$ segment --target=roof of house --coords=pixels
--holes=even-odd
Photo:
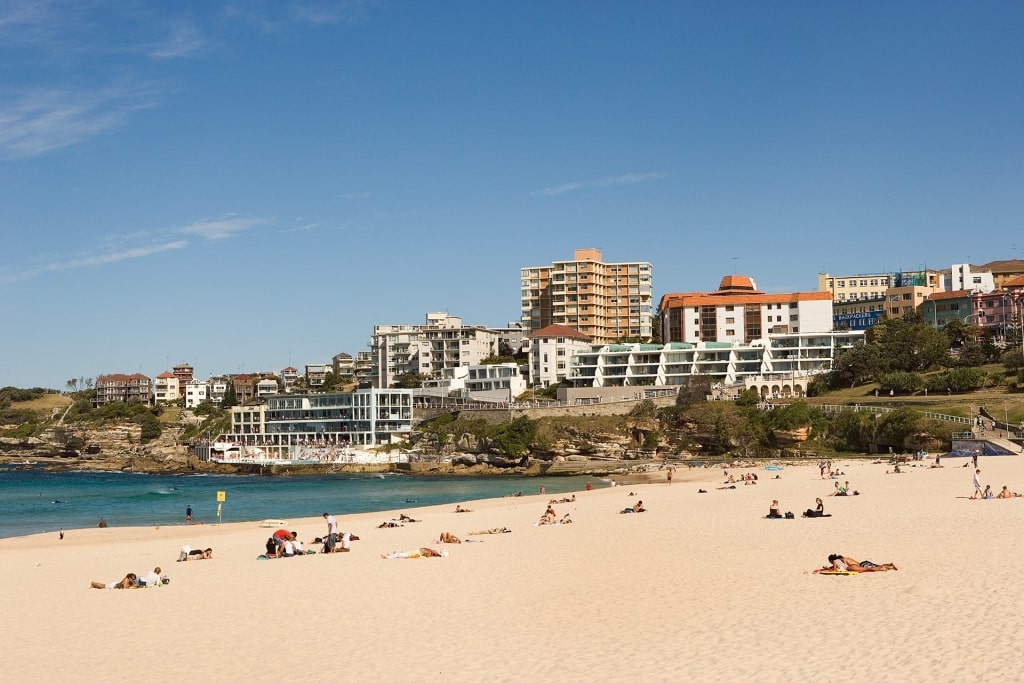
[[[163,379],[169,379],[174,378],[177,376],[172,373],[168,371],[165,371],[156,376],[158,377],[156,378]]]
[[[591,341],[591,337],[574,328],[557,324],[551,324],[527,336],[530,338],[549,337],[565,337],[587,341]]]
[[[101,383],[121,381],[136,380],[142,379],[147,381],[151,381],[149,377],[140,373],[136,373],[129,375],[118,373],[112,373],[114,374],[101,375],[97,378],[96,383],[97,385]]]
[[[971,290],[959,290],[936,292],[929,295],[926,300],[934,301],[958,299],[967,299],[971,298]]]
[[[1010,287],[1024,287],[1024,275],[1020,275],[1004,281],[1002,286],[1005,288]]]
[[[1024,260],[1016,259],[1011,259],[1007,260],[999,260],[990,262],[976,267],[975,269],[980,270],[987,269],[994,273],[1020,272],[1024,273]]]

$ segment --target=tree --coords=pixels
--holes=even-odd
[[[423,378],[421,375],[410,373],[405,373],[396,377],[395,386],[399,388],[418,388],[422,386]]]
[[[221,408],[229,408],[238,405],[238,399],[233,382],[229,382],[221,402]]]
[[[656,314],[652,316],[652,334],[651,343],[660,344],[664,343],[662,338],[661,319],[661,314]]]
[[[901,371],[914,372],[921,372],[937,365],[949,363],[949,340],[942,332],[924,324],[897,319],[887,319],[868,329],[865,336],[866,343],[877,350],[876,373]]]
[[[873,345],[863,344],[858,344],[853,347],[838,354],[833,362],[833,368],[828,377],[828,383],[831,388],[846,387],[851,388],[872,381],[878,365],[879,348]]]

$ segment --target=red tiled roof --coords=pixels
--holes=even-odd
[[[1004,281],[1002,286],[1005,288],[1010,287],[1024,287],[1024,275],[1020,275]]]
[[[932,301],[958,299],[969,299],[971,296],[971,292],[967,290],[956,290],[952,291],[935,292],[929,295],[926,300]]]
[[[573,328],[567,326],[555,324],[551,324],[527,336],[530,338],[547,337],[564,337],[578,339],[590,342],[591,337]]]

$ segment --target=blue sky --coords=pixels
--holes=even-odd
[[[502,325],[519,317],[519,268],[570,258],[574,248],[599,247],[607,261],[647,260],[653,264],[655,292],[714,290],[725,273],[748,273],[766,292],[815,290],[817,272],[849,274],[1024,257],[1021,220],[1024,203],[1024,4],[1017,2],[415,2],[261,1],[193,2],[0,0],[0,350],[0,385],[63,387],[66,379],[115,372],[156,374],[181,361],[192,363],[199,374],[282,369],[366,349],[374,323],[420,323],[426,311],[448,311],[473,324]]]

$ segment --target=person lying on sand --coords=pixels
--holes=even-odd
[[[440,534],[439,541],[442,543],[447,543],[456,544],[461,543],[461,540],[450,532],[445,531]]]
[[[468,512],[472,512],[473,510],[465,508],[464,508],[460,505],[457,504],[456,508],[453,512],[459,513]]]
[[[443,551],[439,552],[429,547],[422,547],[417,550],[411,551],[394,551],[381,555],[382,559],[411,559],[420,558],[443,557],[448,556],[448,551]]]
[[[408,522],[413,523],[421,521],[421,520],[414,519],[407,515],[403,513],[399,516],[399,522]]]
[[[377,528],[387,528],[400,527],[405,526],[400,521],[393,519],[386,521],[381,523]]]
[[[136,586],[137,575],[133,573],[129,573],[121,580],[107,583],[95,581],[91,582],[91,588],[100,589],[129,589],[137,587]]]
[[[877,564],[870,561],[863,561],[859,562],[852,558],[838,554],[832,554],[827,557],[830,564],[823,567],[824,570],[831,571],[848,571],[860,573],[895,570],[899,569],[892,563]]]
[[[500,527],[477,531],[471,531],[466,535],[485,535],[494,534],[511,533],[511,530],[506,527]]]

